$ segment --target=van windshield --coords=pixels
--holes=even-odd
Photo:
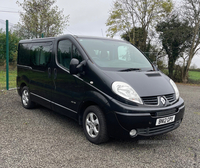
[[[78,38],[79,41],[86,51],[93,62],[99,66],[99,67],[107,69],[113,69],[122,71],[143,70],[153,70],[153,68],[151,64],[143,54],[135,47],[129,43],[124,41],[108,39],[102,39],[82,38]]]

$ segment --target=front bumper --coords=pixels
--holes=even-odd
[[[176,103],[170,106],[160,108],[152,107],[135,107],[129,108],[131,107],[126,107],[118,102],[118,109],[121,109],[121,112],[117,111],[114,112],[113,117],[116,118],[109,122],[113,124],[109,127],[113,130],[111,131],[110,132],[112,137],[130,137],[129,133],[134,128],[137,132],[136,136],[138,135],[145,136],[149,136],[156,135],[168,132],[173,130],[179,127],[182,121],[184,115],[185,107],[184,102],[182,98],[180,98]],[[156,120],[159,118],[167,117],[175,115],[175,120],[174,122],[158,126],[156,126]],[[116,106],[116,101],[115,104]]]

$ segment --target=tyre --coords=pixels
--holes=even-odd
[[[91,142],[95,144],[99,144],[105,142],[109,139],[108,136],[107,130],[107,126],[104,114],[98,106],[89,106],[85,111],[83,117],[83,125],[84,133],[87,139]]]
[[[30,109],[34,107],[35,105],[35,103],[31,101],[29,89],[27,86],[24,86],[22,89],[21,99],[23,107],[27,109]]]

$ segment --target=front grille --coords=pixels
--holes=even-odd
[[[170,95],[165,95],[166,98],[169,102],[170,103],[174,102],[176,100],[175,95],[176,94],[168,94]]]
[[[178,110],[174,108],[174,109],[167,110],[163,111],[160,111],[155,113],[157,117],[158,116],[162,116],[171,115],[177,112]],[[154,114],[153,116],[155,116]]]
[[[141,128],[137,129],[137,131],[138,135],[147,136],[156,135],[168,132],[175,129],[179,127],[181,122],[182,122],[182,120],[178,120],[178,121],[171,123],[159,126],[157,126],[150,128]]]
[[[176,94],[167,94],[169,95],[158,96],[144,97],[142,97],[142,99],[145,105],[155,106],[158,105],[158,101],[159,97],[164,97],[170,102],[168,103],[172,103],[176,100],[175,95]]]
[[[143,97],[142,99],[144,103],[144,104],[149,105],[158,105],[158,97],[157,96],[153,96],[151,97]]]
[[[159,133],[166,132],[174,128],[175,124],[176,123],[169,123],[169,124],[158,126],[151,128],[137,129],[138,133],[138,135],[150,135],[157,134]]]

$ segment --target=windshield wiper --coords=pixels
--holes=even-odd
[[[147,72],[156,71],[154,70],[147,70]]]
[[[140,71],[142,69],[136,68],[130,68],[126,69],[120,70],[122,72],[135,71]]]

